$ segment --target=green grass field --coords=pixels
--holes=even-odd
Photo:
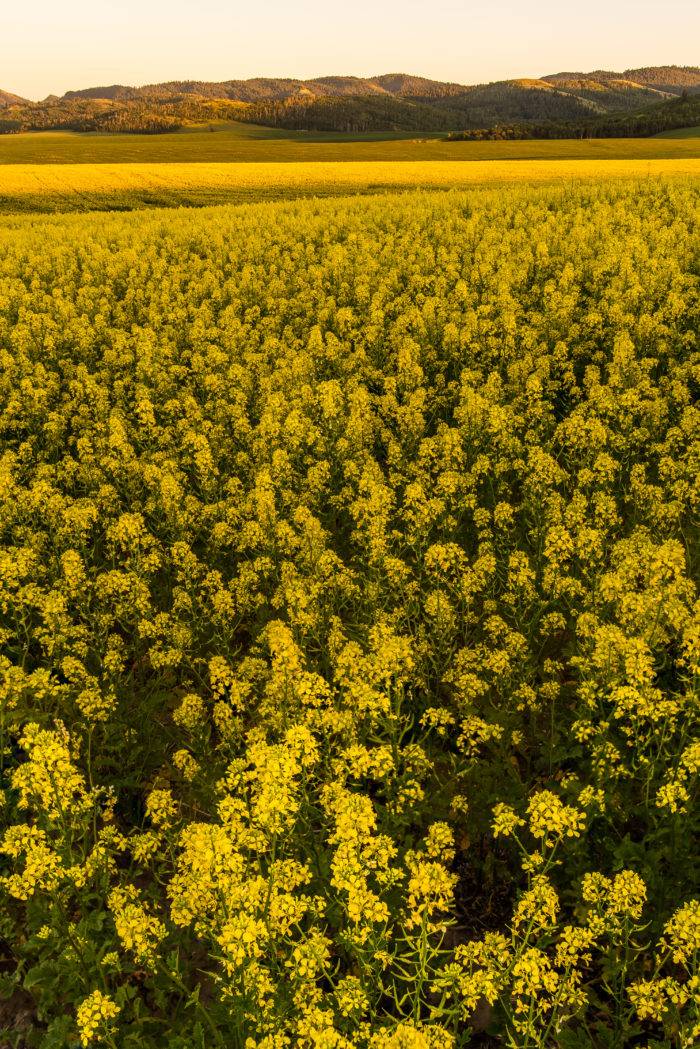
[[[655,138],[659,139],[675,139],[690,140],[695,139],[700,140],[700,126],[683,128],[661,133]]]
[[[195,162],[284,162],[436,160],[663,159],[700,158],[700,135],[680,135],[643,139],[620,139],[489,142],[450,142],[439,136],[409,138],[386,135],[349,136],[284,131],[231,122],[214,126],[214,131],[201,127],[161,135],[85,134],[62,132],[43,132],[0,136],[0,164],[55,164]]]

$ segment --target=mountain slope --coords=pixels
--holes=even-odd
[[[17,95],[1,90],[0,91],[0,108],[3,108],[15,105],[30,105],[31,103]]]

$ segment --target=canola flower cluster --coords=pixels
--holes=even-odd
[[[647,183],[435,194],[131,215],[12,219],[0,234],[0,931],[4,990],[29,998],[34,1018],[22,1045],[140,1049],[460,1049],[473,1041],[519,1049],[639,1044],[689,1049],[700,1041],[700,898],[696,865],[700,635],[700,286],[697,182]]]

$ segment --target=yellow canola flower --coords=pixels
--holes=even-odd
[[[167,789],[158,788],[150,791],[146,798],[146,813],[155,828],[165,829],[171,826],[177,811],[177,807],[171,791]]]
[[[536,875],[532,880],[532,885],[521,897],[514,912],[513,921],[513,927],[520,931],[523,927],[544,929],[555,927],[560,907],[557,894],[547,877],[543,875]]]
[[[495,838],[500,836],[507,837],[512,835],[517,828],[524,825],[525,821],[520,818],[512,807],[504,803],[498,803],[493,810],[492,830]]]
[[[454,888],[458,880],[457,875],[450,873],[443,864],[434,860],[427,860],[419,856],[411,856],[407,861],[409,873],[407,904],[408,908],[407,929],[414,929],[426,921],[428,929],[435,930],[440,927],[439,915],[447,913],[452,905]]]
[[[515,1013],[529,1012],[532,1001],[536,1002],[538,1008],[544,1011],[551,1010],[551,997],[557,989],[560,977],[553,968],[547,956],[539,948],[531,947],[524,951],[513,965],[513,993],[516,999]]]
[[[111,1029],[113,1020],[119,1015],[121,1008],[109,997],[98,990],[94,990],[78,1007],[76,1017],[81,1046],[85,1047],[95,1040],[99,1040],[101,1035]]]
[[[175,724],[190,731],[196,730],[205,720],[205,708],[204,703],[200,696],[193,693],[189,693],[183,697],[179,705],[173,713],[173,720]]]
[[[544,839],[570,837],[579,837],[585,825],[585,813],[565,804],[551,791],[544,790],[533,794],[528,805],[529,828],[533,836]]]
[[[664,934],[661,941],[662,946],[671,951],[674,963],[685,964],[700,951],[700,900],[694,899],[685,904],[676,911],[664,927]]]
[[[20,806],[25,809],[38,804],[50,819],[66,821],[73,815],[80,815],[91,807],[92,803],[87,790],[84,777],[75,766],[72,759],[69,736],[63,726],[55,730],[41,729],[37,724],[29,723],[18,741],[28,754],[28,761],[12,772],[12,785],[20,793]]]
[[[226,967],[229,972],[233,972],[249,960],[258,958],[262,955],[268,940],[268,931],[264,921],[244,912],[239,912],[233,916],[223,926],[221,932],[216,939],[224,954]]]
[[[652,1020],[659,1023],[663,1022],[666,1014],[672,1005],[681,1006],[685,1004],[689,997],[689,992],[670,977],[632,982],[628,989],[628,995],[637,1015],[640,1020]]]
[[[336,984],[335,993],[341,1015],[345,1017],[356,1017],[366,1012],[369,1007],[369,998],[359,979],[354,976],[345,976]]]
[[[398,1024],[393,1030],[375,1034],[370,1041],[371,1049],[453,1049],[455,1044],[453,1036],[443,1028],[438,1025],[428,1025],[419,1028],[409,1021]]]
[[[138,892],[134,889],[113,889],[108,898],[107,903],[113,915],[116,931],[123,947],[133,955],[137,962],[146,965],[153,965],[158,948],[167,933],[164,924],[153,915],[148,913],[146,909],[138,900]]]
[[[646,885],[639,875],[629,870],[624,870],[611,879],[598,872],[593,872],[585,875],[582,882],[582,899],[595,907],[600,918],[607,924],[616,924],[620,919],[627,918],[638,920],[641,916],[647,893]]]
[[[57,886],[66,875],[61,859],[50,845],[44,832],[40,829],[23,825],[18,825],[7,829],[0,845],[0,852],[14,859],[24,858],[24,866],[21,872],[0,877],[0,881],[10,896],[20,900],[27,900],[38,891],[49,892]]]
[[[615,876],[610,889],[607,904],[608,913],[616,915],[628,916],[634,919],[639,919],[642,913],[642,909],[647,896],[647,890],[644,881],[633,871],[625,870]]]

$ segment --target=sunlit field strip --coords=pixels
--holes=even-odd
[[[0,197],[6,200],[48,197],[83,197],[125,192],[148,193],[153,191],[171,193],[207,190],[251,197],[273,194],[358,191],[385,188],[455,187],[489,183],[518,182],[543,182],[614,177],[652,178],[671,175],[700,175],[700,158],[671,159],[475,161],[468,164],[460,161],[267,163],[103,164],[11,165],[0,167]]]
[[[0,136],[0,164],[104,163],[231,162],[282,162],[286,163],[352,161],[356,162],[437,160],[458,161],[490,160],[605,159],[700,158],[700,139],[697,129],[682,137],[497,141],[473,141],[451,142],[441,138],[406,138],[376,135],[356,136],[291,132],[226,122],[211,133],[204,127],[189,128],[177,133],[157,135],[117,134],[87,134],[64,132],[38,132]]]

